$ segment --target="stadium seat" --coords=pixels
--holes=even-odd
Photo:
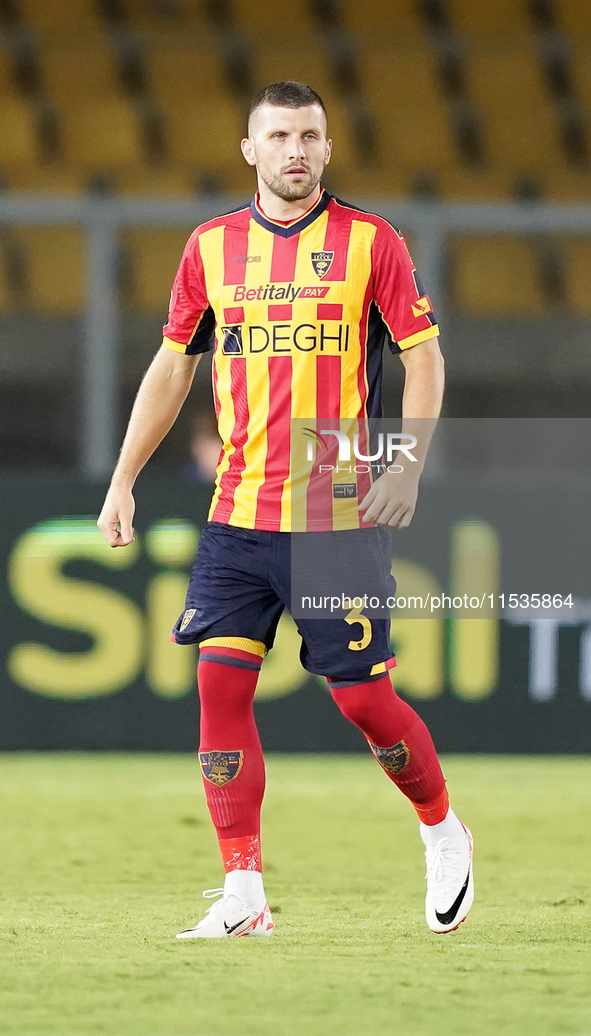
[[[574,91],[585,107],[588,125],[591,124],[591,41],[583,43],[573,41],[572,48],[572,71]]]
[[[59,104],[79,103],[81,100],[94,98],[103,100],[121,93],[117,66],[105,35],[98,33],[84,39],[83,44],[66,40],[55,43],[50,42],[39,49],[39,61],[43,84],[50,97]]]
[[[568,168],[563,170],[548,170],[543,177],[543,195],[545,199],[567,203],[591,203],[591,170]]]
[[[540,68],[532,44],[504,43],[499,45],[475,44],[470,50],[466,64],[467,82],[470,95],[479,106],[483,115],[485,148],[488,157],[495,167],[518,171],[542,170],[563,164],[558,120],[553,110],[543,82]]]
[[[413,34],[420,35],[423,31],[423,24],[420,11],[420,4],[413,0],[397,0],[388,4],[382,0],[340,0],[339,7],[345,26],[353,33],[375,32],[379,34],[378,39],[386,37],[398,39],[401,34],[409,35]]]
[[[154,166],[143,164],[121,169],[117,171],[115,184],[117,192],[124,195],[130,195],[164,197],[181,197],[189,195],[194,191],[194,186],[186,167],[168,164]]]
[[[447,6],[451,25],[459,35],[469,38],[502,34],[508,37],[532,31],[532,20],[528,13],[526,0],[495,0],[491,2],[480,0],[448,0]]]
[[[185,106],[193,104],[198,108],[206,105],[210,98],[225,92],[222,61],[218,51],[200,42],[172,39],[161,40],[154,38],[148,42],[145,53],[145,60],[149,86],[158,102],[168,111],[179,105]]]
[[[13,293],[11,290],[7,274],[7,264],[6,257],[4,253],[4,242],[0,241],[0,314],[6,315],[12,312],[17,308]]]
[[[17,8],[24,23],[31,28],[40,33],[74,33],[78,30],[83,30],[97,28],[104,24],[101,17],[99,4],[94,0],[18,0]]]
[[[16,87],[14,82],[12,73],[13,65],[12,58],[9,52],[4,47],[0,47],[0,97],[4,99],[12,96],[16,94]]]
[[[562,245],[562,249],[566,299],[572,312],[579,316],[587,318],[591,317],[591,238],[573,238],[565,239]]]
[[[130,24],[135,28],[159,34],[163,33],[179,34],[197,29],[201,32],[207,25],[207,18],[204,4],[198,0],[125,0],[124,9]],[[180,35],[179,42],[183,42]]]
[[[314,36],[300,33],[291,35],[267,35],[257,37],[254,67],[255,77],[255,88],[260,89],[269,83],[286,80],[295,80],[307,84],[319,93],[328,106],[325,96],[335,92],[335,85],[325,51]]]
[[[545,310],[545,302],[534,252],[523,238],[507,235],[497,237],[455,236],[450,243],[450,294],[452,305],[467,315],[478,317],[529,317],[542,315]]]
[[[379,141],[385,166],[404,169],[430,168],[435,169],[456,164],[458,160],[447,110],[441,95],[433,54],[425,47],[413,46],[399,47],[383,44],[371,46],[365,43],[360,48],[360,66],[365,94],[378,124]]]
[[[22,165],[33,165],[39,160],[40,154],[35,121],[33,112],[29,104],[25,101],[18,98],[10,99],[1,98],[0,103],[0,167],[12,167]]]
[[[198,175],[205,174],[218,177],[220,186],[226,186],[228,171],[234,168],[242,169],[244,162],[240,149],[240,143],[245,131],[243,115],[239,105],[220,95],[214,95],[207,99],[195,102],[188,98],[183,98],[178,105],[167,110],[167,132],[171,158],[175,161],[184,163]],[[224,130],[221,134],[220,127]]]
[[[557,25],[574,40],[583,37],[591,40],[591,6],[587,0],[554,0],[554,7]]]
[[[443,200],[457,202],[501,201],[506,202],[513,200],[514,195],[513,186],[513,178],[505,172],[497,169],[473,169],[458,165],[452,167],[442,168],[437,175],[438,196]]]
[[[125,233],[123,243],[126,262],[128,287],[126,301],[129,307],[147,314],[161,316],[164,324],[168,308],[172,284],[186,243],[194,228],[189,226],[184,229],[155,229],[131,228]]]
[[[11,171],[7,178],[7,184],[11,190],[38,194],[75,195],[83,192],[87,188],[88,175],[84,170],[62,163],[42,164],[20,167]]]
[[[26,261],[29,304],[34,309],[51,315],[75,315],[83,310],[85,273],[84,238],[82,231],[72,227],[14,227],[13,232],[24,253]]]
[[[126,101],[113,99],[102,102],[94,101],[83,104],[61,105],[61,117],[65,157],[71,162],[87,168],[101,170],[123,165],[140,164],[142,160],[142,143],[139,121],[132,105]]]
[[[309,0],[293,0],[289,3],[280,3],[275,0],[244,0],[232,0],[232,9],[240,27],[250,33],[257,41],[262,33],[297,33],[308,27],[312,32],[314,27]]]

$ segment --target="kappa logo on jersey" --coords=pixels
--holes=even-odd
[[[311,260],[314,271],[320,279],[324,278],[329,271],[334,259],[335,251],[324,251],[322,252],[311,252]]]
[[[224,335],[222,342],[222,353],[228,355],[243,355],[242,328],[240,325],[233,325],[231,326],[223,326],[221,329]]]
[[[201,770],[205,779],[220,788],[238,776],[243,764],[243,750],[226,752],[219,751],[199,752],[199,759]]]
[[[381,766],[389,773],[395,776],[399,774],[408,763],[410,756],[410,751],[404,740],[389,748],[381,748],[369,742],[370,749]]]
[[[419,317],[431,312],[431,305],[429,297],[425,296],[412,303],[412,312],[415,317]]]
[[[196,612],[196,608],[186,610],[184,614],[179,628],[179,632],[183,632],[189,624]]]

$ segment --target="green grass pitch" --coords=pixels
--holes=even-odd
[[[222,876],[194,757],[165,755],[0,754],[0,1033],[16,1036],[258,1036],[514,1036],[591,1036],[591,826],[589,814],[590,758],[447,757],[443,761],[454,805],[475,835],[476,902],[468,920],[455,934],[434,936],[423,919],[424,862],[413,810],[368,756],[273,756],[268,759],[268,789],[264,814],[265,883],[277,925],[273,939],[177,942],[175,932],[196,922],[203,910],[202,889],[221,884]]]

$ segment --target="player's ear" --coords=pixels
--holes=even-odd
[[[244,138],[241,142],[241,149],[244,157],[248,164],[255,167],[256,161],[253,143],[250,138]]]
[[[325,166],[329,163],[331,157],[332,149],[332,140],[327,140],[326,148],[325,153]]]

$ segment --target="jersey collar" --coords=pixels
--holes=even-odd
[[[264,215],[258,203],[258,192],[251,202],[250,207],[251,216],[258,223],[267,230],[276,235],[287,238],[300,233],[310,225],[327,207],[332,197],[324,188],[317,203],[305,214],[288,225],[282,223],[274,222]]]

